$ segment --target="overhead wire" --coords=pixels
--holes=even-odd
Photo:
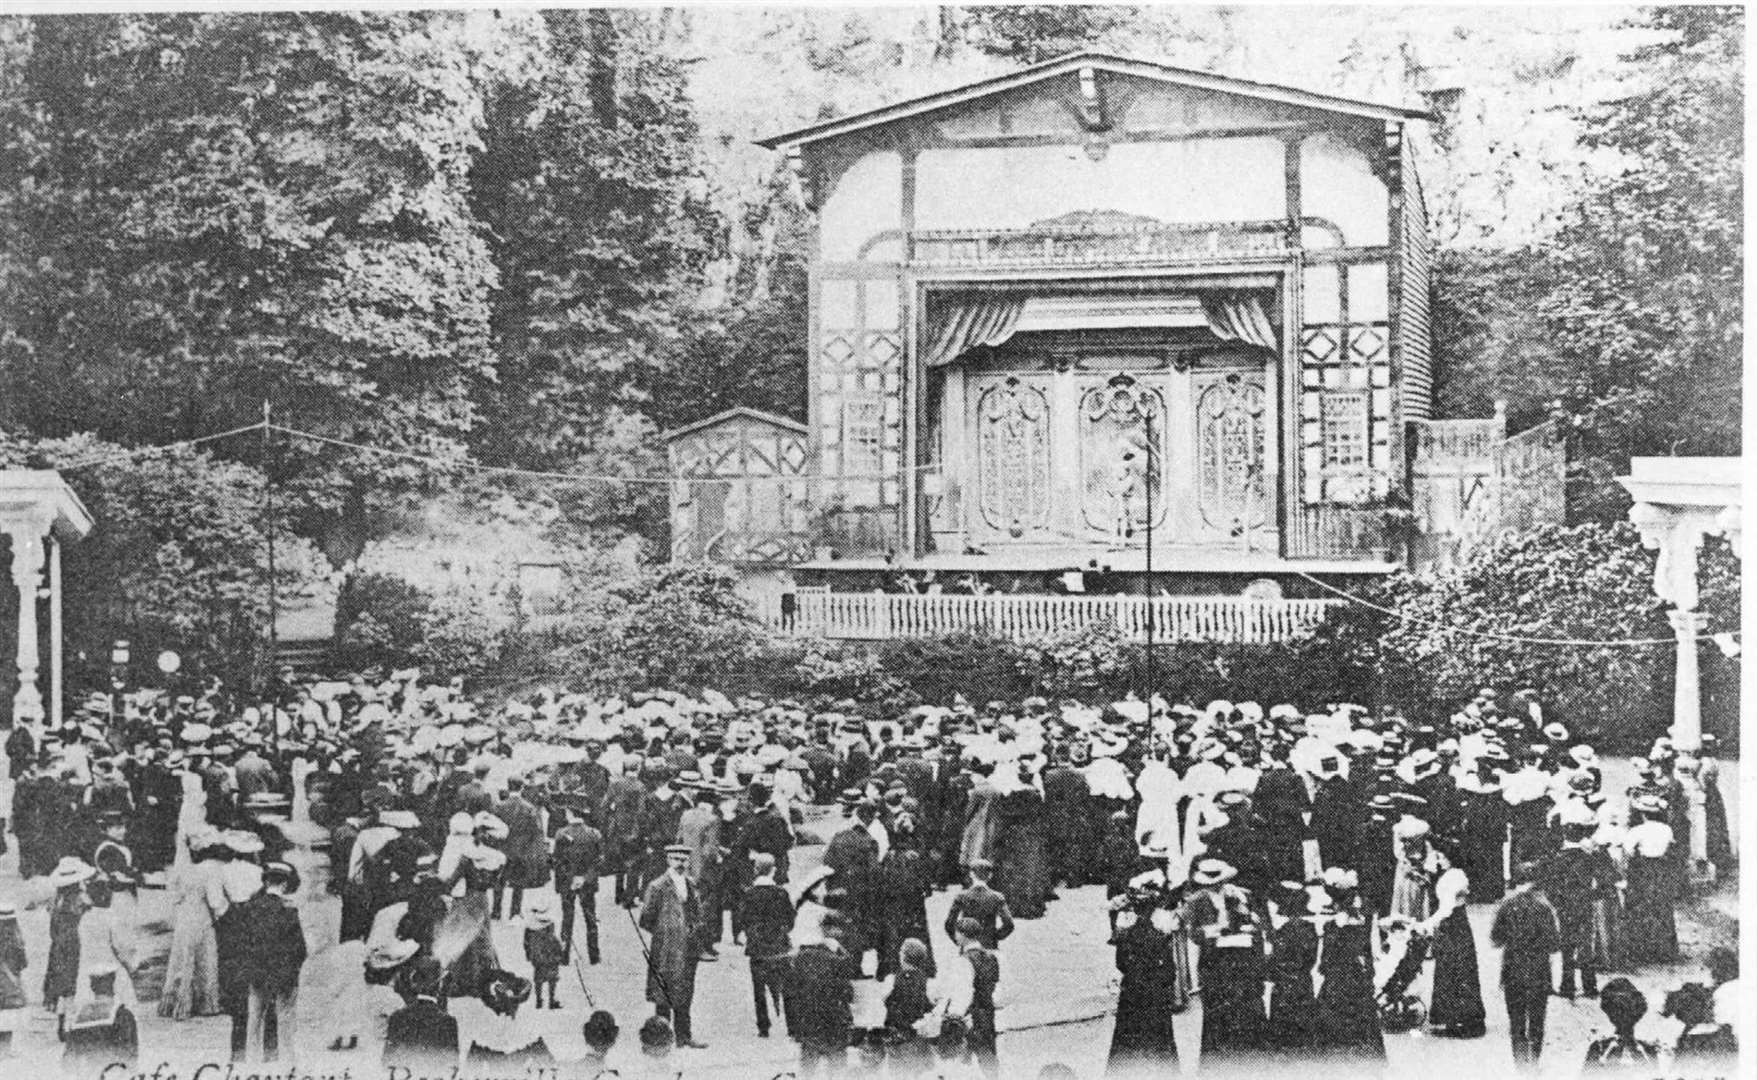
[[[1408,623],[1430,627],[1444,632],[1521,644],[1584,647],[1648,647],[1675,644],[1679,639],[1675,637],[1607,640],[1534,636],[1503,633],[1449,625],[1382,606],[1332,585],[1306,572],[1296,571],[1296,575],[1317,586],[1357,605]],[[1705,634],[1697,636],[1694,641],[1712,641],[1719,635]]]
[[[251,424],[224,431],[168,443],[127,449],[55,466],[58,470],[67,471],[100,465],[118,463],[155,453],[160,453],[229,438],[262,430],[266,423],[260,420]]]

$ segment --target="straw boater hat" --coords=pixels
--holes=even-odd
[[[386,827],[407,830],[420,828],[420,822],[418,817],[414,812],[400,809],[382,810],[378,815],[379,824]]]
[[[262,838],[253,832],[242,830],[227,830],[222,833],[222,839],[225,846],[235,854],[248,855],[262,852],[265,846]]]
[[[1237,869],[1229,863],[1221,859],[1213,857],[1204,857],[1197,862],[1191,872],[1191,880],[1200,885],[1215,885],[1229,881],[1237,876]]]
[[[49,884],[56,889],[63,888],[82,883],[96,875],[96,869],[75,856],[63,856],[58,864],[48,877]]]

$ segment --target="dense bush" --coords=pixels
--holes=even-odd
[[[389,662],[431,662],[440,670],[480,671],[483,657],[502,658],[494,674],[514,683],[542,680],[609,693],[654,688],[721,691],[775,698],[851,700],[873,715],[892,715],[917,703],[1015,701],[1032,694],[1104,703],[1131,692],[1200,705],[1217,698],[1322,707],[1333,703],[1392,704],[1414,717],[1440,719],[1482,687],[1534,686],[1578,731],[1598,733],[1607,749],[1634,746],[1663,730],[1669,719],[1674,654],[1660,604],[1651,591],[1653,559],[1629,525],[1548,526],[1499,539],[1451,573],[1431,578],[1401,575],[1349,590],[1365,603],[1343,605],[1305,639],[1269,645],[1158,642],[1149,665],[1145,647],[1103,621],[1066,636],[1021,643],[979,634],[861,643],[775,637],[761,627],[738,594],[733,572],[712,566],[672,566],[638,572],[597,566],[577,572],[567,611],[535,632],[499,632],[480,610],[443,604],[397,580],[358,576],[344,590],[341,606],[353,621],[346,645]],[[1704,551],[1703,604],[1714,632],[1736,626],[1738,564],[1725,544]],[[1709,728],[1731,736],[1737,719],[1737,663],[1703,649],[1705,719]],[[1659,639],[1658,645],[1630,647],[1533,644],[1516,638]]]
[[[1387,583],[1384,593],[1401,617],[1386,621],[1379,666],[1388,696],[1439,711],[1470,697],[1479,686],[1535,687],[1553,703],[1552,709],[1577,730],[1639,740],[1658,734],[1667,726],[1674,655],[1660,601],[1652,592],[1654,556],[1642,548],[1632,525],[1546,526],[1501,538],[1474,554],[1453,572],[1426,581],[1404,576]],[[1532,643],[1515,638],[1609,641],[1658,639],[1662,644],[1647,646],[1593,646]]]

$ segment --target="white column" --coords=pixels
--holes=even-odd
[[[1667,615],[1676,636],[1676,667],[1674,701],[1674,719],[1669,734],[1679,752],[1695,753],[1701,746],[1701,718],[1699,677],[1698,640],[1705,626],[1705,618],[1697,612],[1673,609]]]
[[[37,685],[39,664],[37,609],[37,591],[41,585],[45,557],[43,539],[47,529],[34,522],[8,522],[6,530],[12,545],[12,578],[19,595],[17,661],[19,685],[13,700],[14,722],[27,721],[40,722],[44,716],[42,697]]]
[[[64,709],[64,656],[61,554],[61,542],[51,529],[49,537],[50,638],[51,660],[51,697],[49,709],[53,724],[58,728],[63,723]]]

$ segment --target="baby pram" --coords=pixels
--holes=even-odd
[[[1420,998],[1409,992],[1429,954],[1429,937],[1420,927],[1406,919],[1393,917],[1380,924],[1386,947],[1376,964],[1378,987],[1375,1000],[1379,1008],[1383,1030],[1392,1033],[1405,1032],[1419,1027],[1425,1022],[1426,1010]]]

